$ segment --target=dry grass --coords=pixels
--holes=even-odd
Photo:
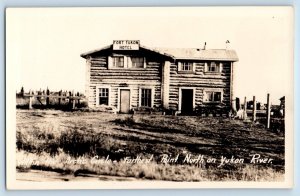
[[[152,162],[145,164],[138,163],[130,164],[126,163],[122,160],[113,162],[105,162],[105,159],[97,159],[97,163],[93,158],[85,156],[75,158],[63,152],[61,152],[54,156],[50,156],[50,154],[42,153],[38,155],[34,153],[30,153],[23,151],[18,151],[17,156],[17,168],[19,172],[25,172],[30,169],[35,169],[47,171],[55,171],[64,174],[71,174],[75,176],[79,176],[89,174],[106,175],[120,177],[131,177],[152,180],[183,181],[233,181],[237,180],[246,181],[282,181],[283,177],[282,173],[278,172],[271,168],[265,169],[259,169],[255,166],[248,166],[240,168],[236,171],[231,171],[231,173],[223,172],[228,173],[220,178],[215,172],[204,168],[185,165],[180,165],[158,164],[152,161]]]
[[[119,115],[103,113],[75,112],[66,112],[50,110],[17,110],[17,167],[19,171],[31,169],[39,169],[77,175],[87,173],[115,176],[131,177],[147,179],[182,181],[226,181],[230,180],[257,181],[274,181],[283,180],[284,174],[284,136],[269,131],[259,124],[255,125],[240,121],[221,118],[144,115]],[[227,164],[218,168],[219,163],[203,164],[197,165],[182,163],[186,154],[201,155],[218,158],[225,156],[229,158],[233,155],[237,158],[245,158],[245,164]],[[250,161],[249,154],[256,154],[274,159],[273,164],[246,164]],[[149,164],[128,164],[123,161],[125,157],[134,158],[139,155],[143,157],[149,157],[153,154],[154,158]],[[173,156],[180,155],[177,164],[160,164],[162,154]],[[115,162],[95,164],[91,164],[92,157],[97,156],[102,160],[108,155]],[[87,163],[65,164],[68,159],[76,160],[85,159]],[[23,160],[37,160],[27,162]]]

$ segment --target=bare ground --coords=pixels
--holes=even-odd
[[[246,162],[250,161],[249,154],[259,154],[263,157],[266,157],[274,159],[271,164],[257,164],[261,168],[271,168],[280,173],[284,173],[284,134],[279,134],[266,129],[263,125],[223,118],[188,116],[135,115],[125,115],[94,112],[65,112],[54,110],[17,110],[17,132],[28,134],[33,131],[51,133],[55,136],[67,130],[79,130],[83,133],[90,134],[104,138],[105,146],[96,144],[90,153],[85,151],[78,145],[78,152],[83,153],[78,155],[83,155],[88,154],[89,156],[98,155],[105,157],[108,153],[113,159],[120,160],[126,156],[133,157],[139,155],[147,157],[153,154],[156,161],[159,162],[162,154],[166,154],[173,156],[180,154],[181,162],[184,157],[184,154],[203,155],[207,157],[214,157],[218,158],[222,156],[240,158],[245,158]],[[218,163],[203,166],[207,169],[213,171],[214,175],[221,179],[238,170],[238,166],[228,164],[221,168],[217,168]],[[33,153],[46,149],[34,148],[32,147],[27,149],[22,145],[21,149]],[[18,178],[23,179],[20,176],[28,176],[24,179],[34,180],[23,172]],[[67,153],[71,153],[70,149],[63,147]],[[34,144],[34,147],[39,146],[41,144]],[[34,170],[30,171],[34,175]],[[31,176],[38,176],[38,174]]]

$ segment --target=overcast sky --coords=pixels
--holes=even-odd
[[[293,57],[292,10],[288,8],[244,8],[238,7],[233,8],[144,8],[113,8],[99,9],[95,8],[83,9],[74,8],[70,9],[22,9],[8,10],[7,14],[6,51],[7,56],[6,61],[8,66],[14,66],[16,75],[11,76],[16,82],[16,92],[24,85],[26,91],[30,89],[43,89],[48,86],[51,90],[57,90],[64,89],[84,92],[85,72],[85,59],[79,57],[81,53],[106,46],[112,44],[112,40],[123,39],[140,40],[141,44],[150,47],[202,48],[205,41],[208,49],[224,49],[226,40],[231,41],[231,49],[236,50],[240,61],[236,64],[234,89],[237,96],[251,98],[255,94],[259,101],[265,102],[267,92],[271,94],[272,102],[277,104],[280,97],[291,93],[293,72]]]

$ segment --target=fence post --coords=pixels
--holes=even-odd
[[[62,91],[61,89],[58,93],[59,96],[58,101],[58,105],[60,106],[61,105],[61,101]]]
[[[32,100],[31,89],[29,92],[30,97],[29,98],[29,109],[32,109]]]
[[[254,123],[256,120],[256,98],[257,97],[253,96],[253,112],[252,119]]]
[[[243,119],[246,120],[247,112],[247,100],[245,96],[244,101],[244,106],[243,115]]]
[[[75,98],[74,89],[72,92],[72,105],[73,103],[72,109],[75,109],[75,105],[76,101],[75,103]]]
[[[267,124],[266,125],[268,130],[270,127],[270,95],[268,92],[267,97]]]
[[[237,96],[236,99],[236,108],[238,112],[241,108],[240,100]]]
[[[49,99],[50,91],[47,86],[46,95],[46,106],[49,106],[50,102],[50,97]]]
[[[80,100],[79,96],[80,98],[80,94],[81,93],[77,92],[78,99],[77,102],[78,107],[80,104]]]

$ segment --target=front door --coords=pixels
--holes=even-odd
[[[130,90],[128,89],[123,89],[121,90],[120,91],[120,113],[129,113],[130,109]]]
[[[184,114],[189,114],[193,112],[193,89],[182,89],[181,96],[182,94],[181,105],[181,113]]]

